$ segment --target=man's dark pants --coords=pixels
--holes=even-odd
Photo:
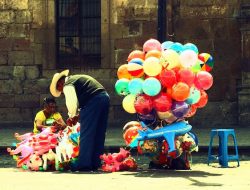
[[[106,92],[103,92],[97,95],[96,95],[90,100],[87,103],[80,111],[80,147],[78,161],[78,170],[85,170],[87,169],[94,170],[100,167],[101,165],[100,155],[103,154],[104,149],[105,135],[108,122],[109,105],[110,101],[109,96]]]

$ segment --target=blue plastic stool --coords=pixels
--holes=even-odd
[[[228,167],[228,161],[233,160],[237,160],[238,164],[238,168],[239,166],[239,158],[237,145],[235,133],[234,129],[212,129],[210,133],[210,141],[208,153],[208,166],[210,162],[215,160],[219,160],[219,164],[223,167]],[[213,139],[217,134],[219,138],[219,148],[218,155],[212,155],[212,149]],[[235,153],[235,155],[228,155],[228,139],[229,135],[232,135],[234,143]]]

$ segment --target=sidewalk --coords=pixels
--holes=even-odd
[[[15,138],[14,137],[14,133],[19,132],[17,133],[23,134],[29,132],[31,132],[32,128],[26,127],[19,128],[11,126],[5,127],[4,128],[0,126],[0,148],[1,152],[7,149],[5,148],[13,146],[13,143],[17,142]],[[108,128],[107,130],[107,134],[106,138],[105,145],[106,150],[114,151],[119,149],[119,147],[124,147],[126,146],[123,139],[122,134],[122,127],[120,128],[116,127],[118,128]],[[226,127],[228,128],[234,128],[236,133],[237,141],[239,152],[244,151],[248,151],[250,154],[250,139],[249,141],[250,133],[250,128],[240,128],[236,126]],[[197,135],[199,142],[199,152],[207,152],[207,148],[210,140],[210,134],[211,128],[203,128],[193,127],[192,132],[193,132]],[[218,138],[215,138],[213,143],[215,146],[218,145]],[[231,138],[229,138],[229,147],[233,146],[233,142]]]

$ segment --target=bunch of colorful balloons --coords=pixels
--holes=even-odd
[[[214,63],[213,57],[208,53],[200,53],[196,45],[192,43],[183,44],[176,42],[168,41],[161,43],[155,39],[148,39],[143,45],[143,50],[135,50],[130,53],[127,59],[127,63],[120,66],[117,71],[118,80],[116,82],[115,87],[116,93],[124,97],[122,104],[125,111],[132,114],[137,114],[139,121],[143,121],[146,125],[151,125],[160,120],[164,121],[170,124],[176,121],[191,117],[196,113],[197,108],[202,108],[207,104],[208,96],[206,92],[213,84],[213,78],[210,72],[212,70]]]

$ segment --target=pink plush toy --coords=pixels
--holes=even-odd
[[[108,154],[104,154],[100,156],[103,162],[102,169],[103,171],[110,172],[122,171],[133,170],[137,169],[137,165],[134,159],[130,156],[130,152],[122,148],[120,148],[120,152],[118,153]]]

